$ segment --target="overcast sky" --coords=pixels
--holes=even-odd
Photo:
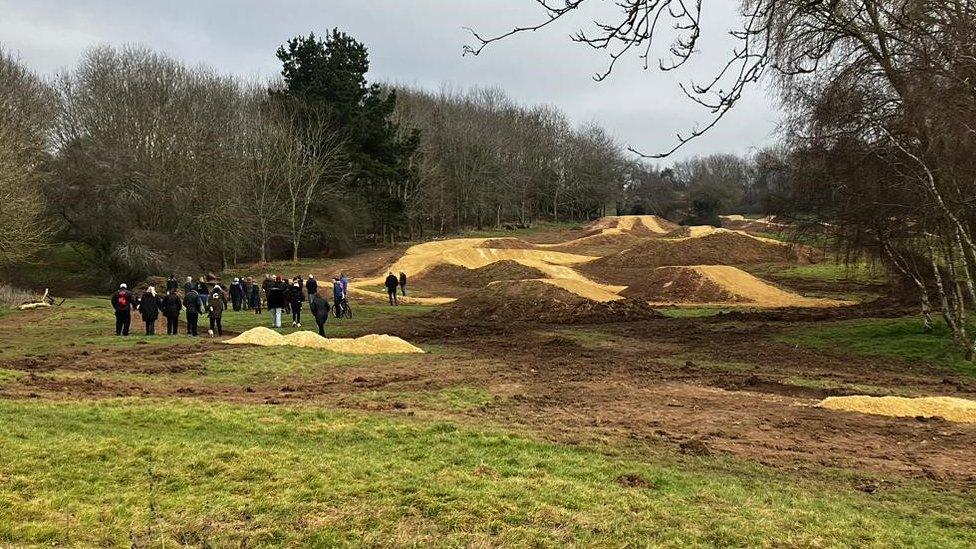
[[[0,0],[0,45],[41,74],[52,75],[74,65],[86,48],[100,44],[140,44],[194,64],[205,64],[242,77],[266,79],[280,72],[274,50],[290,37],[338,27],[368,45],[371,65],[369,78],[427,88],[490,86],[500,87],[523,104],[552,104],[566,113],[576,123],[595,121],[606,128],[623,144],[648,152],[661,152],[675,143],[675,135],[708,120],[708,113],[681,95],[678,82],[703,81],[728,54],[733,45],[724,37],[739,0],[719,0],[706,4],[703,25],[706,38],[700,43],[700,57],[684,72],[663,74],[655,70],[643,71],[639,58],[623,58],[611,78],[599,84],[591,76],[605,67],[606,56],[569,41],[568,35],[601,13],[586,13],[543,32],[513,37],[488,49],[480,57],[462,56],[462,46],[472,40],[463,27],[472,27],[485,34],[505,31],[515,25],[538,21],[540,14],[533,0],[296,0],[131,1]],[[705,137],[683,149],[676,157],[717,152],[743,153],[772,142],[778,114],[774,102],[762,88],[752,88],[731,115]]]

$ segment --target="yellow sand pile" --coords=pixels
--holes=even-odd
[[[423,353],[424,351],[397,337],[386,335],[372,334],[353,339],[347,338],[324,338],[311,331],[300,331],[284,336],[273,330],[263,327],[257,327],[246,331],[238,336],[224,342],[230,344],[245,344],[263,346],[290,346],[320,349],[338,353],[366,355],[412,353]]]
[[[734,234],[742,236],[766,243],[782,246],[788,246],[789,244],[778,240],[757,236],[744,231],[719,228],[707,225],[693,226],[684,227],[675,232],[682,236],[675,236],[672,240],[684,240],[704,237],[718,233]]]
[[[976,423],[976,401],[952,397],[930,397],[912,398],[888,396],[881,397],[859,396],[828,397],[817,405],[829,409],[895,417],[940,417],[949,421],[965,423]]]

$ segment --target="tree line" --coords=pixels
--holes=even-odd
[[[584,220],[600,215],[621,193],[625,163],[622,149],[595,123],[573,129],[563,113],[549,107],[522,107],[497,90],[434,93],[367,82],[368,52],[363,44],[335,29],[321,37],[310,35],[290,39],[276,53],[282,67],[281,77],[268,84],[245,81],[205,67],[191,67],[168,56],[139,47],[97,47],[85,52],[77,66],[46,82],[8,55],[0,55],[0,191],[0,263],[8,267],[28,259],[49,242],[69,243],[99,273],[101,285],[172,271],[194,272],[243,260],[267,260],[311,254],[341,254],[364,242],[386,242],[473,227],[527,226],[538,220]]]

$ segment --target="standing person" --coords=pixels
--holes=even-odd
[[[222,314],[226,307],[226,297],[220,285],[216,284],[208,299],[208,311],[210,323],[210,332],[211,338],[215,334],[222,337]]]
[[[311,304],[311,296],[317,293],[318,287],[317,281],[315,279],[313,274],[309,274],[308,279],[306,282],[306,288],[309,298]]]
[[[343,290],[342,283],[338,277],[333,277],[333,290],[334,304],[336,311],[336,319],[340,318],[343,316],[345,305],[345,294]]]
[[[301,327],[301,315],[303,304],[305,300],[301,283],[297,278],[288,292],[288,300],[293,320],[292,323],[293,327]]]
[[[184,297],[183,304],[186,309],[187,336],[198,336],[198,319],[199,315],[202,311],[200,305],[200,301],[198,293],[192,287],[186,293]]]
[[[330,306],[326,298],[315,292],[309,294],[310,310],[317,325],[319,335],[325,338],[325,324],[329,314]]]
[[[407,285],[407,276],[402,270],[399,274],[399,286],[403,297],[407,295],[406,287]]]
[[[182,308],[182,301],[177,293],[177,289],[173,288],[168,293],[163,300],[163,307],[162,305],[163,314],[167,320],[167,335],[178,335],[178,326],[179,318]]]
[[[183,287],[184,295],[185,295],[194,289],[194,284],[192,276],[187,276],[184,283]]]
[[[256,314],[260,315],[262,307],[261,298],[261,289],[256,283],[252,283],[250,287],[249,304],[250,308],[254,310]]]
[[[149,336],[155,335],[155,323],[159,315],[160,306],[160,302],[156,294],[155,286],[149,286],[147,290],[142,294],[138,308],[146,327],[146,335]]]
[[[250,310],[250,292],[252,284],[252,281],[250,277],[245,277],[241,279],[242,297],[242,309],[246,311],[246,310]]]
[[[267,293],[267,306],[272,315],[273,328],[281,328],[281,323],[282,309],[284,308],[285,302],[284,288],[279,275],[275,275],[275,282],[270,283]]]
[[[207,310],[206,305],[209,293],[209,288],[207,285],[205,276],[201,276],[198,281],[196,285],[196,291],[199,297],[200,303],[200,309],[206,314]]]
[[[128,291],[126,283],[121,283],[119,288],[111,297],[111,301],[116,317],[116,336],[128,336],[131,320],[131,311],[133,307],[133,295]]]
[[[167,295],[172,291],[178,290],[179,284],[175,276],[175,274],[171,274],[167,279],[166,288],[166,293]]]
[[[390,271],[385,281],[385,286],[387,290],[390,305],[394,306],[398,305],[397,290],[399,283],[398,278]]]
[[[243,289],[240,283],[240,278],[234,278],[230,288],[230,293],[233,309],[235,311],[240,311],[242,307],[243,295]]]
[[[343,273],[345,272],[340,272],[339,280],[341,285],[344,298],[348,295],[348,287],[349,281],[348,277]]]
[[[261,286],[264,293],[265,302],[267,302],[268,296],[268,292],[273,281],[270,274],[266,273],[263,281]]]

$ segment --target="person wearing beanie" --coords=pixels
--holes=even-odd
[[[116,317],[116,336],[128,336],[131,320],[131,311],[134,305],[134,300],[132,294],[128,291],[126,283],[122,283],[117,291],[112,294],[111,301]]]

